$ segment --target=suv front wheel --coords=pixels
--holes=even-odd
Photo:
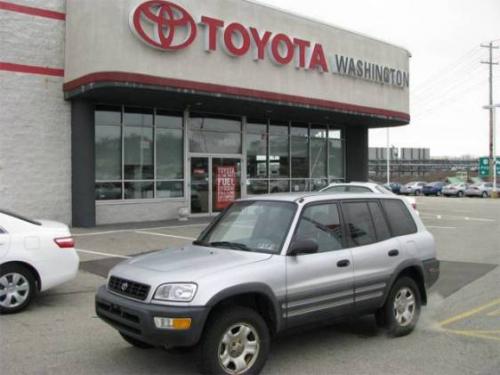
[[[395,282],[391,290],[384,306],[376,314],[378,324],[382,323],[388,330],[389,335],[395,337],[403,336],[412,332],[416,325],[420,314],[421,306],[421,297],[418,286],[413,279],[406,277],[402,277]]]
[[[265,322],[259,314],[250,308],[234,306],[220,312],[207,322],[206,330],[199,349],[199,367],[202,373],[213,374],[258,374],[266,362],[270,346],[270,337],[269,330]]]

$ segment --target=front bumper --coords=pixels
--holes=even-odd
[[[440,273],[440,264],[439,260],[432,258],[434,259],[430,259],[423,261],[425,284],[426,288],[430,288],[431,286],[435,284],[439,277]]]
[[[103,320],[122,333],[154,346],[179,347],[193,346],[200,340],[202,332],[209,310],[207,307],[185,307],[154,305],[131,300],[114,294],[109,292],[104,284],[99,288],[95,297],[96,314]],[[190,328],[185,330],[179,330],[157,329],[154,323],[154,317],[183,318],[191,318],[192,323]]]

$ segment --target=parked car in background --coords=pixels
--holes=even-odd
[[[72,279],[76,276],[79,265],[79,258],[74,248],[74,242],[67,225],[58,222],[45,220],[32,220],[4,210],[0,210],[0,314],[19,312],[28,306],[32,299],[38,292],[47,290]]]
[[[418,196],[422,194],[423,190],[423,188],[426,184],[426,182],[418,181],[413,181],[415,182],[410,182],[400,187],[400,194],[407,195],[416,195]]]
[[[422,306],[428,303],[428,290],[437,280],[440,273],[434,238],[404,199],[391,194],[288,194],[242,199],[233,203],[191,244],[143,255],[127,260],[111,269],[106,284],[98,289],[95,299],[96,315],[118,331],[122,338],[131,345],[142,349],[156,347],[197,347],[198,365],[203,374],[258,374],[264,366],[268,356],[272,337],[291,327],[356,315],[374,314],[378,325],[394,338],[410,334],[417,325]]]
[[[479,183],[470,185],[465,191],[465,196],[472,197],[479,197],[486,198],[490,196],[493,189],[493,183],[484,182],[483,183]],[[498,186],[497,189],[498,191]]]
[[[427,184],[424,186],[422,191],[425,196],[433,195],[440,196],[442,195],[442,190],[445,185],[446,185],[444,182],[440,181],[436,181]]]
[[[450,196],[463,197],[468,186],[466,183],[460,183],[456,184],[450,184],[443,187],[442,192],[443,195],[448,197]]]
[[[396,195],[384,185],[380,185],[376,183],[368,182],[352,182],[348,183],[331,183],[326,187],[320,190],[320,192],[341,193],[379,193],[383,194]],[[406,200],[416,211],[417,207],[415,198],[411,197],[405,197]]]
[[[388,184],[387,183],[385,184],[384,185],[385,188],[391,191],[395,194],[400,194],[401,185],[400,183],[392,182]]]

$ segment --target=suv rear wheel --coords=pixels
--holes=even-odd
[[[253,310],[248,308],[235,306],[217,313],[207,324],[204,336],[200,344],[198,365],[202,373],[213,374],[258,374],[266,362],[270,346],[270,339],[269,330],[263,318]]]
[[[390,336],[397,337],[406,335],[413,331],[417,323],[420,314],[421,306],[421,298],[418,286],[413,279],[406,277],[402,277],[395,282],[390,292],[385,304],[376,314],[377,323],[386,327]]]

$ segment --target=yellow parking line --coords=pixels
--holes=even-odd
[[[500,309],[497,310],[492,312],[487,313],[486,315],[489,316],[500,316]]]
[[[469,331],[455,330],[445,329],[445,332],[448,332],[460,335],[471,337],[486,339],[498,341],[500,341],[500,337],[492,336],[482,333],[476,333],[473,331]]]
[[[476,314],[493,306],[500,304],[500,298],[483,305],[457,315],[449,318],[443,321],[439,322],[439,324],[443,327],[450,324],[464,319]]]

